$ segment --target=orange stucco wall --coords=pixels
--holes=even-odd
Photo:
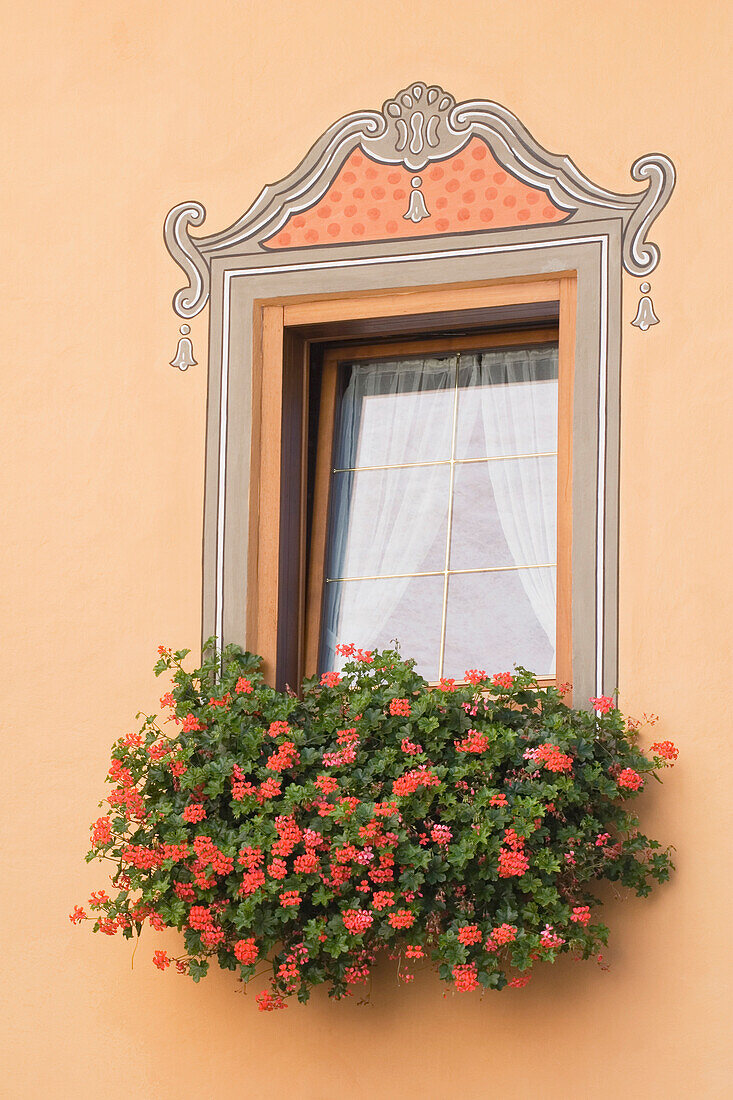
[[[473,0],[246,2],[33,0],[6,6],[2,73],[6,194],[3,204],[2,413],[3,617],[2,980],[5,996],[0,1093],[15,1098],[180,1098],[501,1098],[722,1097],[727,1094],[728,913],[722,882],[729,856],[731,595],[730,579],[731,364],[727,247],[731,145],[725,134],[727,5],[714,0],[672,5],[666,0]],[[589,177],[615,190],[634,190],[627,170],[636,156],[655,149],[671,155],[679,172],[678,190],[652,232],[664,255],[650,282],[661,324],[644,334],[632,328],[636,283],[628,279],[624,309],[621,538],[621,700],[630,713],[655,710],[682,751],[677,768],[643,797],[648,830],[677,845],[678,874],[648,902],[610,900],[610,970],[564,964],[538,972],[529,988],[480,998],[447,994],[429,975],[400,990],[387,972],[377,981],[372,1008],[315,997],[312,1005],[266,1016],[236,990],[230,975],[214,974],[200,986],[150,966],[152,950],[177,939],[149,933],[131,969],[130,945],[71,927],[66,914],[104,880],[82,861],[112,742],[159,693],[150,671],[158,642],[195,645],[199,634],[206,318],[191,322],[200,365],[183,375],[168,366],[178,329],[169,304],[181,276],[162,247],[161,224],[170,205],[188,197],[205,201],[211,230],[231,223],[265,183],[286,175],[324,128],[346,111],[375,106],[413,79],[435,80],[460,99],[485,96],[510,106],[548,149],[569,152]]]

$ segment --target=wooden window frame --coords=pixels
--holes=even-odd
[[[538,679],[542,685],[572,681],[572,641],[570,636],[572,589],[570,555],[565,553],[565,542],[572,540],[572,466],[564,449],[572,446],[572,432],[560,432],[560,422],[565,418],[572,424],[572,374],[566,357],[561,363],[559,352],[559,323],[551,327],[478,333],[458,336],[419,338],[375,344],[330,345],[323,357],[313,500],[313,520],[308,550],[305,620],[305,676],[312,676],[317,672],[322,629],[323,600],[331,495],[335,418],[337,401],[339,364],[344,361],[373,359],[552,343],[558,345],[557,549],[556,676]],[[570,469],[570,477],[562,476]],[[475,657],[482,664],[481,654]]]
[[[557,584],[564,594],[558,606],[557,680],[570,680],[572,675],[572,412],[576,323],[576,272],[570,271],[552,275],[516,278],[492,283],[449,285],[254,301],[251,462],[247,581],[247,645],[263,657],[265,675],[279,687],[297,684],[305,670],[314,671],[312,652],[306,649],[306,532],[308,404],[310,348],[314,344],[342,345],[345,339],[400,337],[420,331],[423,336],[449,326],[482,330],[484,343],[495,313],[505,307],[531,307],[535,304],[557,303],[559,362],[564,382],[564,411],[558,418],[558,508],[562,500],[562,528],[558,528]]]

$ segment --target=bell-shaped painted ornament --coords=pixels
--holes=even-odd
[[[651,288],[649,283],[642,283],[640,287],[643,296],[639,300],[636,316],[631,323],[634,326],[645,332],[652,326],[659,323],[659,319],[655,313],[652,300],[648,293]]]
[[[190,333],[190,326],[186,325],[181,325],[180,330],[181,336],[178,341],[176,353],[170,365],[176,367],[182,371],[186,371],[191,366],[197,365],[193,352],[193,347],[192,342],[188,334]]]
[[[402,216],[406,220],[410,220],[416,224],[425,218],[430,217],[423,194],[419,189],[422,182],[421,177],[416,176],[411,179],[412,189],[407,212]]]

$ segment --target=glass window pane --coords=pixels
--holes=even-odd
[[[417,660],[417,670],[429,680],[436,680],[438,676],[444,583],[443,576],[380,581],[352,581],[327,583],[321,656],[321,669],[335,670],[343,666],[344,660],[335,655],[335,645],[341,642],[352,642],[364,649],[386,648],[398,641],[403,655]]]
[[[503,565],[553,564],[556,560],[557,458],[553,456],[540,458],[505,459],[456,465],[454,477],[450,565],[451,570],[495,567]]]
[[[557,450],[557,415],[558,361],[557,345],[543,347],[500,349],[477,353],[461,353],[459,373],[458,421],[455,458],[459,459],[553,452]]]
[[[555,568],[452,575],[449,579],[444,664],[444,676],[460,679],[467,668],[484,668],[491,673],[511,670],[514,664],[520,664],[539,676],[554,676],[555,670]]]
[[[338,400],[326,563],[321,668],[336,668],[335,644],[350,641],[363,648],[385,647],[396,640],[428,679],[463,675],[465,668],[476,666],[498,671],[520,663],[542,676],[553,675],[556,621],[555,598],[558,357],[556,344],[407,359],[355,361],[345,366],[345,388]],[[443,668],[439,669],[445,576],[415,576],[445,570],[448,516],[452,515]]]
[[[450,460],[455,382],[456,356],[440,357],[355,363],[350,366],[348,383],[340,401],[334,455],[334,467],[340,469],[367,466]]]
[[[335,473],[332,477],[331,531],[327,573],[328,578],[382,576],[391,574],[425,572],[444,569],[445,563],[450,474],[450,465]]]

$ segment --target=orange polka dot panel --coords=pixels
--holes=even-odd
[[[312,208],[290,216],[284,226],[265,244],[271,248],[288,248],[364,240],[379,240],[553,223],[564,219],[568,214],[554,205],[545,192],[529,187],[503,169],[480,138],[474,137],[461,152],[443,161],[429,165],[417,175],[400,166],[383,165],[366,156],[360,148],[352,152],[326,194]],[[416,220],[404,217],[421,202],[412,194],[418,188],[428,214]]]

